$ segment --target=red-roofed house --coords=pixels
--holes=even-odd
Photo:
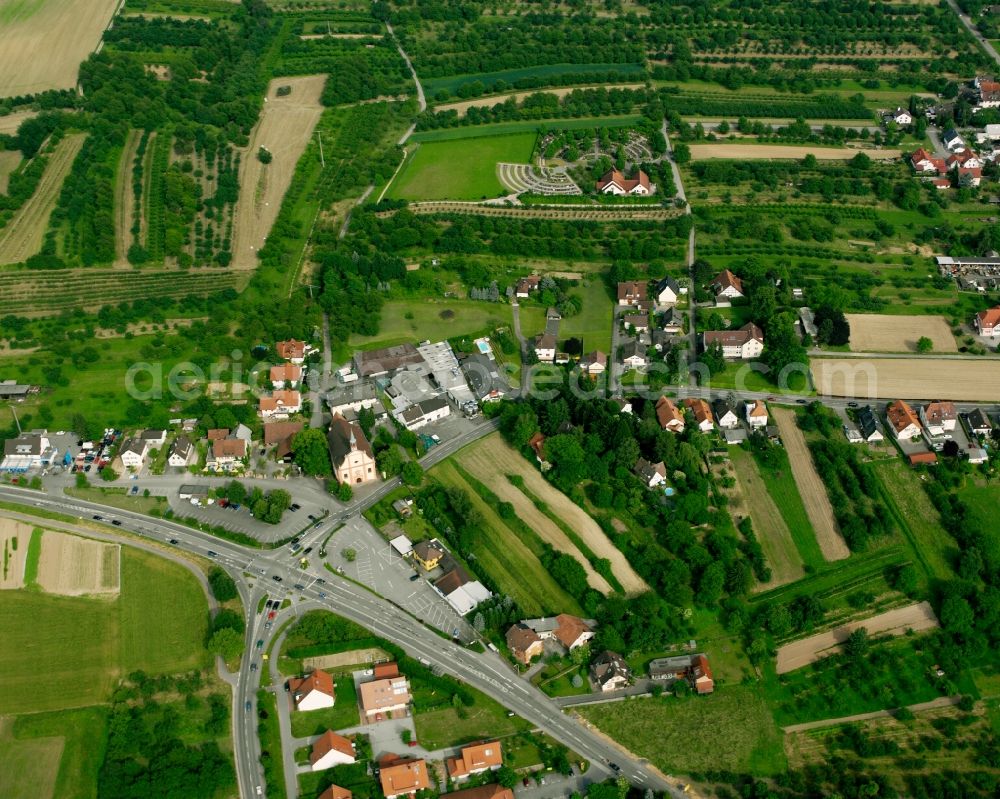
[[[982,179],[982,172],[981,168],[974,168],[963,166],[957,168],[958,181],[960,186],[978,187]]]
[[[759,357],[762,353],[764,344],[763,334],[760,328],[751,322],[736,330],[716,331],[707,331],[703,333],[703,347],[707,349],[717,343],[721,346],[722,356],[728,359],[734,359],[747,360]]]
[[[767,427],[769,417],[765,403],[761,400],[757,399],[758,400],[748,401],[745,404],[746,419],[751,428]]]
[[[304,362],[305,357],[309,348],[304,342],[291,339],[286,341],[276,342],[275,349],[278,357],[296,364],[300,364]]]
[[[904,400],[897,400],[889,405],[887,409],[887,420],[897,440],[906,439],[911,439],[921,434],[921,426],[918,416]]]
[[[290,415],[301,411],[302,406],[300,392],[296,390],[277,390],[269,397],[260,397],[259,402],[259,412],[263,419],[267,420],[285,418]]]
[[[352,764],[356,761],[354,745],[349,739],[328,730],[314,742],[310,755],[311,770],[316,771],[324,770],[339,765]]]
[[[1000,335],[1000,305],[980,312],[976,315],[974,323],[980,335],[994,337]]]
[[[946,165],[950,168],[957,166],[962,166],[972,168],[981,168],[983,165],[976,153],[966,148],[958,151],[948,156],[946,160]]]
[[[333,707],[335,703],[335,696],[334,683],[330,674],[317,668],[308,676],[301,678],[290,678],[289,683],[289,691],[297,710],[308,711]]]
[[[921,422],[931,436],[942,436],[949,432],[954,431],[957,423],[958,414],[954,402],[932,402],[920,407],[919,416]]]
[[[386,799],[394,799],[400,796],[414,796],[417,791],[431,788],[425,763],[422,759],[410,758],[405,758],[392,754],[382,758],[379,765],[379,777],[383,793]]]
[[[494,771],[502,767],[502,752],[500,743],[496,741],[464,746],[457,757],[447,758],[446,764],[449,777],[454,781],[463,781],[474,775],[482,773],[489,770]]]
[[[618,306],[629,306],[647,300],[647,294],[648,288],[646,283],[642,281],[627,281],[618,283],[617,290]]]
[[[708,402],[703,399],[697,398],[689,398],[684,400],[684,406],[692,411],[697,425],[700,430],[705,433],[711,432],[714,428],[714,420],[712,412]]]
[[[663,429],[678,433],[683,433],[685,425],[683,414],[675,404],[670,399],[665,396],[661,396],[657,401],[655,408],[657,419]]]
[[[327,790],[320,794],[316,799],[352,799],[353,795],[352,792],[338,785],[330,785]]]
[[[935,172],[937,171],[932,161],[933,155],[922,148],[919,148],[913,152],[910,158],[911,165],[915,171],[923,173],[928,172]]]
[[[580,358],[579,362],[580,370],[591,376],[596,376],[602,374],[606,371],[607,363],[607,355],[600,351],[595,350],[589,354]]]
[[[933,452],[920,452],[916,453],[912,453],[907,457],[911,466],[923,464],[933,464],[937,462],[937,455]]]
[[[714,684],[713,675],[707,658],[702,653],[693,657],[691,668],[691,679],[693,683],[694,690],[699,694],[706,694],[714,692]]]
[[[544,652],[544,645],[542,639],[534,630],[519,621],[506,631],[506,643],[514,658],[524,665],[528,665],[532,658],[539,656]]]
[[[733,274],[729,269],[725,269],[715,278],[711,285],[716,294],[717,298],[736,299],[741,298],[745,296],[741,279]]]
[[[292,363],[288,363],[270,367],[270,381],[275,389],[283,389],[287,384],[289,388],[296,388],[301,379],[302,375],[302,367]]]
[[[635,178],[627,179],[619,170],[613,169],[607,172],[597,180],[595,185],[597,192],[616,195],[650,195],[655,191],[655,187],[650,183],[647,175],[641,170],[637,171]]]

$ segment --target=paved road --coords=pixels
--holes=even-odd
[[[693,357],[697,352],[697,340],[695,318],[696,310],[695,295],[696,289],[693,270],[693,266],[695,259],[695,230],[693,224],[689,234],[687,253],[687,264],[689,271],[690,286],[688,299],[689,345],[689,351]],[[685,213],[691,216],[691,207],[687,200],[679,167],[675,160],[669,138],[666,120],[663,120],[662,130],[669,154],[669,161],[672,170],[678,197],[685,202]]]
[[[360,624],[402,647],[408,654],[479,689],[590,761],[595,776],[614,776],[608,762],[620,763],[622,774],[639,787],[668,792],[680,799],[684,793],[643,763],[624,755],[616,746],[565,715],[540,690],[524,682],[500,656],[490,652],[479,654],[447,641],[386,600],[353,583],[313,571],[299,570],[293,556],[284,549],[264,554],[169,522],[74,499],[0,486],[0,499],[50,509],[82,518],[98,512],[106,519],[117,519],[126,530],[159,542],[174,540],[178,549],[211,558],[245,585],[252,580],[257,587],[247,606],[248,615],[256,613],[255,597],[260,597],[260,582],[280,587],[284,593],[293,590],[294,602],[299,613],[311,609],[328,609]],[[261,670],[252,671],[261,651],[253,640],[256,625],[249,623],[247,639],[248,648],[241,666],[236,702],[251,703],[249,710],[234,709],[234,746],[242,796],[251,797],[263,779],[259,766],[253,696]],[[268,639],[262,636],[262,648],[268,647]]]
[[[937,129],[929,128],[927,130],[927,135],[933,147],[935,157],[946,159],[952,153],[944,147]]]
[[[981,34],[972,22],[970,18],[962,12],[955,0],[947,0],[948,4],[968,31],[993,60],[1000,66],[1000,55],[990,42]]]

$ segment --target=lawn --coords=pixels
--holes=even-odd
[[[718,688],[711,696],[679,699],[669,694],[659,698],[643,698],[580,708],[578,712],[606,734],[639,757],[648,758],[654,766],[666,773],[687,773],[723,769],[759,775],[770,775],[784,771],[786,766],[781,737],[767,704],[758,690],[748,686]]]
[[[996,541],[996,510],[1000,502],[1000,485],[994,484],[968,485],[959,490],[958,495],[968,507],[968,522],[972,528],[987,536],[988,540]]]
[[[613,317],[613,305],[604,283],[599,278],[589,280],[569,290],[570,296],[579,296],[583,301],[583,308],[578,315],[564,317],[560,326],[560,338],[565,339],[573,337],[582,338],[585,353],[597,349],[607,354],[611,352],[611,344]]]
[[[67,487],[63,490],[67,495],[109,506],[119,508],[149,515],[153,511],[162,512],[166,510],[167,498],[160,496],[151,496],[147,497],[140,495],[130,496],[128,488],[100,486],[92,485],[86,488]]]
[[[765,392],[777,394],[795,394],[810,395],[814,393],[804,375],[798,372],[794,372],[788,376],[787,386],[778,387],[765,375],[751,367],[746,363],[727,363],[725,370],[720,373],[712,374],[707,378],[700,378],[699,382],[704,387],[709,387],[713,390],[734,390],[738,392]]]
[[[485,738],[506,736],[529,729],[531,725],[518,716],[509,717],[506,710],[498,703],[483,695],[477,695],[474,706],[459,709],[448,707],[427,711],[413,716],[418,740],[425,749],[432,750],[456,746]]]
[[[367,337],[352,335],[348,343],[351,349],[370,349],[423,340],[437,341],[482,332],[490,332],[499,326],[508,326],[512,324],[511,306],[501,303],[491,303],[462,299],[413,298],[386,302],[382,310],[379,334]]]
[[[448,142],[429,142],[421,144],[405,166],[388,193],[393,198],[413,200],[476,200],[493,198],[506,192],[496,176],[497,162],[528,163],[536,137],[535,133],[519,133],[510,135],[473,138]]]
[[[291,726],[293,737],[303,737],[321,734],[327,730],[340,730],[359,724],[359,714],[356,690],[352,676],[348,675],[335,681],[335,707],[311,711],[294,711],[291,716]]]

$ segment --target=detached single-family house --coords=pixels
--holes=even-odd
[[[965,142],[955,129],[947,129],[942,135],[941,139],[943,144],[948,150],[955,151],[966,148],[966,143]]]
[[[934,156],[923,148],[919,148],[910,155],[910,162],[913,169],[919,173],[935,173],[938,171],[933,161]]]
[[[533,344],[534,353],[539,362],[546,363],[551,363],[555,361],[557,344],[556,337],[549,333],[542,333],[535,337]]]
[[[302,367],[293,363],[286,363],[281,365],[271,366],[269,375],[272,386],[276,389],[281,389],[287,387],[292,388],[296,388],[300,382],[302,377]]]
[[[166,440],[167,434],[167,430],[146,429],[141,432],[139,437],[144,441],[150,449],[157,449],[163,446]]]
[[[382,791],[386,799],[395,799],[401,796],[414,796],[419,791],[429,789],[431,785],[428,776],[426,765],[423,760],[414,758],[404,758],[398,755],[390,754],[383,757],[379,762],[379,777]]]
[[[437,567],[446,553],[436,542],[424,540],[416,543],[413,547],[412,552],[416,561],[422,566],[425,571],[431,571]]]
[[[488,771],[495,771],[503,765],[501,744],[497,741],[491,741],[482,743],[467,745],[462,747],[457,757],[446,758],[446,765],[449,778],[457,782],[466,780],[470,777]]]
[[[306,356],[313,348],[309,347],[304,342],[291,339],[286,341],[277,342],[275,346],[276,353],[278,357],[294,364],[302,364]]]
[[[654,659],[649,663],[649,674],[651,679],[671,683],[681,680],[687,681],[693,690],[699,694],[708,694],[714,692],[714,682],[712,672],[707,657],[701,653],[693,655],[687,655]]]
[[[671,308],[662,315],[660,323],[660,327],[665,333],[675,335],[683,332],[683,314],[675,308]]]
[[[407,407],[398,417],[399,421],[409,430],[413,431],[446,417],[451,414],[451,407],[444,395],[424,399]]]
[[[533,630],[522,622],[518,622],[510,627],[506,633],[506,643],[511,653],[516,660],[524,665],[528,665],[533,658],[542,655],[544,651],[544,644],[542,638]]]
[[[381,720],[387,713],[405,711],[411,700],[408,681],[399,674],[397,663],[377,665],[373,673],[375,679],[359,684],[360,704],[366,720]]]
[[[966,187],[978,187],[982,179],[982,172],[981,168],[974,168],[965,166],[961,166],[956,169],[958,182],[959,186]]]
[[[978,86],[979,90],[979,100],[978,107],[979,109],[1000,107],[1000,83],[993,81],[980,81]]]
[[[992,337],[1000,336],[1000,305],[980,312],[975,317],[974,324],[980,335]]]
[[[767,426],[769,417],[765,403],[759,399],[745,402],[744,408],[747,422],[751,429],[762,428]]]
[[[975,408],[965,416],[966,423],[970,432],[974,435],[979,435],[984,436],[989,435],[993,428],[988,415],[979,408]]]
[[[921,422],[929,435],[933,437],[943,436],[955,430],[958,416],[954,403],[937,401],[921,406],[919,410],[919,417]]]
[[[690,410],[694,416],[697,427],[701,432],[708,433],[712,431],[714,426],[714,418],[710,406],[706,400],[698,398],[689,398],[684,400],[684,406]]]
[[[334,707],[335,701],[334,680],[330,674],[320,669],[316,669],[310,674],[301,678],[289,678],[289,692],[297,710],[308,711]]]
[[[190,464],[195,451],[192,441],[186,436],[180,435],[175,438],[169,450],[167,458],[167,464],[172,467],[182,468]]]
[[[212,442],[209,454],[206,460],[206,468],[216,471],[230,471],[243,465],[242,461],[247,457],[248,451],[247,441],[235,438],[219,439]]]
[[[654,298],[658,306],[664,306],[676,304],[681,292],[679,284],[674,278],[668,276],[663,278],[654,285]]]
[[[906,110],[898,106],[895,111],[886,112],[885,117],[886,122],[893,122],[900,126],[907,126],[912,124],[913,120],[912,115]]]
[[[648,331],[650,326],[648,314],[628,314],[623,317],[624,326],[637,332]]]
[[[635,305],[642,301],[646,301],[648,288],[647,283],[643,281],[624,281],[617,284],[617,297],[619,306],[628,306]]]
[[[339,483],[356,485],[373,481],[379,478],[374,455],[372,448],[359,424],[349,422],[339,413],[333,416],[327,438],[328,446],[333,466],[334,476]]]
[[[892,431],[897,440],[911,439],[921,434],[921,426],[918,416],[904,400],[898,400],[888,405],[887,412],[887,420]]]
[[[644,196],[652,194],[655,190],[655,186],[651,184],[647,175],[642,170],[638,170],[634,178],[628,179],[619,170],[613,169],[607,172],[596,181],[595,188],[600,193],[618,195],[637,195]]]
[[[434,588],[452,607],[459,615],[464,616],[472,610],[480,603],[489,600],[493,595],[479,580],[472,580],[462,567],[456,565],[433,583]]]
[[[750,322],[736,330],[714,331],[707,331],[702,334],[703,346],[706,350],[715,344],[719,344],[721,348],[723,357],[727,359],[748,360],[760,357],[763,351],[764,343],[763,331],[754,323]]]
[[[536,275],[531,275],[520,278],[516,284],[515,289],[515,298],[528,298],[532,292],[538,289],[540,281],[540,276]]]
[[[635,341],[628,344],[624,345],[622,352],[622,363],[626,369],[635,369],[639,370],[647,368],[649,362],[646,353],[646,349],[639,341]]]
[[[648,488],[654,488],[666,484],[666,469],[665,465],[662,461],[654,464],[640,457],[634,468],[635,473],[645,482]]]
[[[666,430],[676,433],[683,433],[685,426],[685,422],[683,414],[670,398],[662,396],[657,400],[655,408],[657,419],[661,427]]]
[[[587,374],[594,377],[604,373],[607,367],[607,354],[596,350],[580,358],[579,362],[580,370]]]
[[[723,430],[739,428],[740,421],[733,407],[723,399],[720,398],[713,401],[712,406],[716,424]]]
[[[317,797],[317,799],[353,799],[353,795],[351,791],[336,784],[331,784],[328,788]]]
[[[622,656],[611,651],[605,650],[592,661],[590,668],[590,678],[601,692],[608,692],[627,687],[632,678],[632,672]]]
[[[118,456],[121,460],[123,466],[127,468],[139,469],[143,466],[149,447],[147,442],[140,437],[135,437],[124,441],[119,449]]]
[[[873,409],[869,406],[865,406],[857,412],[858,431],[863,440],[869,443],[874,443],[883,441],[884,437],[879,428],[879,424]]]
[[[972,150],[965,148],[949,155],[946,159],[946,165],[950,168],[958,167],[981,168],[983,164],[980,158]]]
[[[979,447],[970,447],[965,453],[969,462],[975,465],[986,463],[990,459],[986,449]]]
[[[741,279],[733,274],[729,269],[725,269],[712,281],[711,286],[715,292],[717,298],[734,299],[742,298],[745,296]]]
[[[314,742],[310,755],[311,771],[325,770],[339,765],[353,764],[356,760],[354,745],[350,740],[332,731],[328,730]]]
[[[260,397],[259,402],[259,412],[264,420],[279,419],[286,418],[290,415],[300,412],[302,408],[301,395],[298,390],[277,390],[269,397]]]

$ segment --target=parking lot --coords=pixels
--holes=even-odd
[[[364,517],[352,517],[327,543],[327,561],[333,568],[342,569],[346,576],[367,586],[428,624],[450,635],[457,630],[463,639],[470,640],[475,637],[470,627],[445,601],[422,576],[416,580],[410,579],[418,572],[391,547]],[[351,548],[357,553],[354,562],[347,561],[341,552]]]

